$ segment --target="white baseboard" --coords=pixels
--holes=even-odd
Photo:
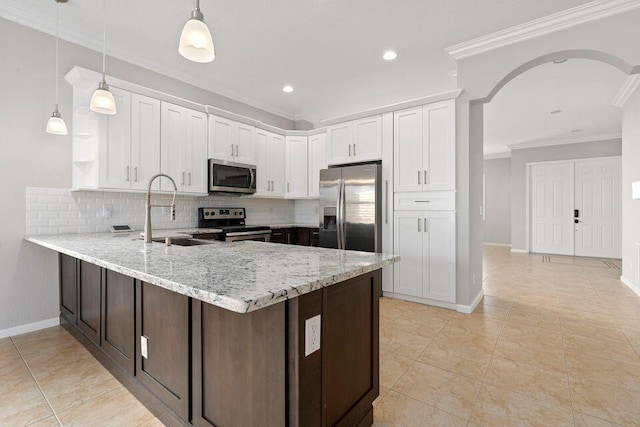
[[[456,311],[467,314],[471,314],[482,300],[484,295],[483,289],[481,289],[479,293],[474,299],[471,304],[472,305],[465,305],[457,304],[456,309]]]
[[[513,253],[529,254],[529,251],[525,249],[516,249],[512,248],[511,251]]]
[[[633,282],[626,278],[622,276],[621,275],[620,280],[635,293],[639,296],[640,296],[640,287],[636,286]]]
[[[60,323],[60,318],[56,317],[51,319],[35,322],[1,330],[0,331],[0,339],[4,338],[23,334],[40,330],[59,325]]]
[[[395,299],[411,302],[443,308],[455,310],[456,308],[456,304],[434,300],[426,298],[417,297],[406,295],[390,292],[383,292],[383,296]]]
[[[504,247],[511,247],[511,244],[500,243],[496,243],[484,242],[483,245],[486,246]]]

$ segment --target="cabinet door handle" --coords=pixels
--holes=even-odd
[[[191,186],[192,184],[192,176],[191,172],[188,172],[188,185]]]
[[[424,218],[424,232],[428,232],[427,218]]]
[[[126,181],[129,182],[130,180],[130,167],[128,166],[126,166]]]
[[[421,173],[422,172],[418,171],[418,185],[421,185]]]
[[[138,182],[138,167],[136,167],[138,166],[134,167],[134,181],[137,182]]]
[[[385,180],[385,223],[388,224],[389,220],[389,197],[388,180]]]
[[[430,203],[430,201],[428,200],[417,200],[414,202],[419,203]]]
[[[231,149],[231,156],[234,157],[234,145],[232,144],[230,145]]]
[[[235,147],[236,152],[235,156],[238,157],[239,155],[239,148],[237,144]]]
[[[428,180],[427,174],[427,170],[424,170],[424,183],[427,184]]]
[[[291,192],[290,191],[290,184],[288,181],[287,186],[287,193]]]
[[[358,155],[356,153],[356,144],[353,144],[353,156],[354,156]]]
[[[185,172],[183,171],[181,175],[181,185],[185,185]]]
[[[418,232],[421,232],[421,220],[419,217],[417,220],[417,228]]]
[[[351,157],[351,144],[349,144],[349,157]]]

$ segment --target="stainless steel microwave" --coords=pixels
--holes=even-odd
[[[255,166],[211,159],[209,159],[209,193],[219,193],[252,194],[256,192],[256,168]]]

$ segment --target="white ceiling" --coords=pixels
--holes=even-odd
[[[213,63],[203,65],[188,62],[177,53],[177,45],[181,29],[195,3],[191,0],[108,0],[108,54],[292,119],[320,120],[366,110],[385,105],[456,89],[456,84],[450,73],[455,70],[455,63],[443,49],[448,46],[589,2],[585,0],[285,0],[201,1],[201,8],[213,34],[217,57]],[[100,45],[102,0],[70,0],[61,9],[62,37],[94,48]],[[55,5],[54,0],[1,0],[0,14],[49,32],[54,29]],[[395,49],[399,56],[395,61],[386,62],[379,59],[385,49]],[[294,86],[295,92],[287,95],[280,90],[285,83]]]
[[[509,152],[508,146],[518,145],[522,147],[538,145],[547,145],[618,136],[621,131],[621,110],[612,104],[627,76],[615,67],[594,60],[572,59],[560,64],[548,63],[534,68],[517,77],[503,88],[484,109],[484,156],[493,156]],[[558,114],[550,114],[555,110],[563,110]],[[571,132],[579,128],[580,132]]]

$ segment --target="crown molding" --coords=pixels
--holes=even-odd
[[[452,99],[456,99],[462,94],[463,90],[461,89],[457,89],[455,90],[413,99],[383,106],[369,110],[353,114],[320,120],[317,124],[320,126],[328,126],[344,122],[386,113],[408,108],[411,108],[423,105]]]
[[[209,79],[195,77],[187,73],[181,72],[156,62],[145,60],[122,49],[110,47],[107,43],[106,52],[108,56],[180,81],[216,94],[292,121],[296,121],[296,115],[290,112],[252,98],[218,86],[212,85]],[[19,24],[50,35],[55,36],[56,32],[55,24],[41,16],[30,13],[11,5],[0,2],[0,17]],[[98,52],[102,52],[102,40],[97,38],[89,37],[79,32],[60,27],[60,39]]]
[[[640,0],[597,0],[519,25],[486,35],[469,41],[454,45],[444,49],[456,60],[460,60],[516,43],[549,34],[589,22],[629,11],[640,7]]]
[[[613,105],[619,108],[622,108],[631,96],[638,88],[640,85],[640,74],[635,74],[627,77],[619,90],[613,101]]]
[[[500,151],[483,155],[483,159],[486,160],[494,160],[499,159],[510,158],[511,156],[511,151],[507,148],[508,151]]]
[[[530,141],[506,146],[511,150],[517,150],[522,149],[543,147],[559,145],[563,145],[592,142],[603,141],[618,139],[622,137],[621,133],[616,133],[612,134],[604,134],[581,138],[569,139],[549,139]]]

